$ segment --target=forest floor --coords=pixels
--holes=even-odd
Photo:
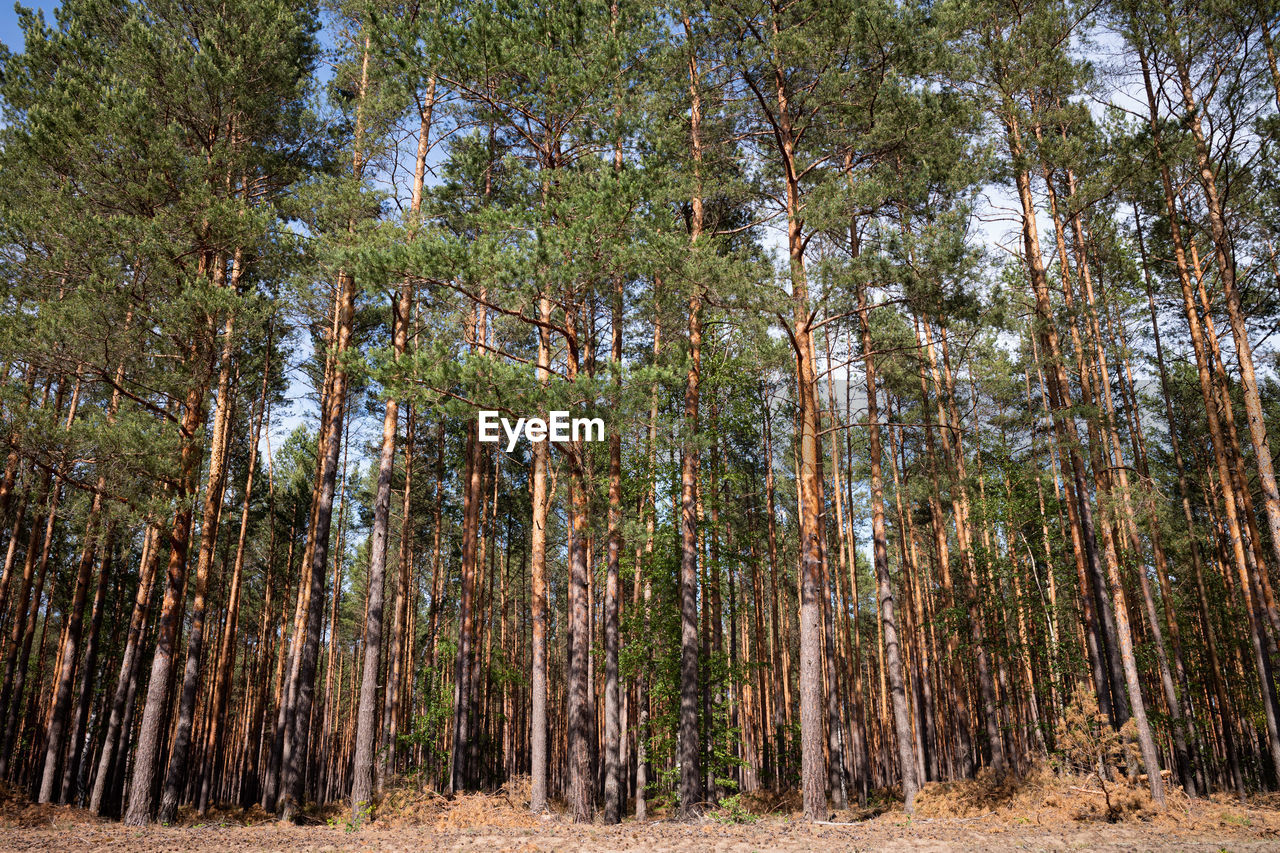
[[[36,806],[11,796],[0,797],[0,850],[232,851],[237,850],[343,851],[388,850],[492,851],[646,851],[747,853],[751,851],[902,850],[1051,850],[1132,851],[1139,850],[1244,851],[1280,850],[1280,795],[1255,797],[1245,804],[1228,797],[1189,799],[1175,792],[1166,811],[1156,813],[1146,795],[1132,788],[1108,786],[1113,818],[1096,781],[1063,780],[1046,773],[998,784],[988,780],[930,785],[918,796],[916,814],[908,818],[899,803],[885,801],[874,807],[836,813],[829,824],[808,824],[796,810],[796,797],[742,797],[694,822],[677,822],[661,816],[642,824],[628,820],[617,826],[574,825],[561,814],[531,816],[515,791],[450,798],[399,788],[383,801],[372,824],[354,826],[347,812],[334,805],[309,816],[303,825],[284,825],[259,810],[211,812],[200,818],[184,813],[177,825],[139,829],[95,818],[84,810],[63,806]]]

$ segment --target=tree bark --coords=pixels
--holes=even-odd
[[[190,541],[192,513],[190,499],[201,454],[196,436],[204,420],[204,387],[194,384],[187,394],[182,429],[183,442],[174,514],[168,537],[170,553],[166,571],[166,582],[152,664],[142,718],[136,741],[138,745],[130,785],[128,807],[123,820],[126,825],[143,826],[150,822],[153,801],[152,786],[161,756],[159,752],[178,632],[184,601],[188,549]]]
[[[352,791],[352,821],[358,825],[367,817],[373,794],[375,747],[377,740],[377,710],[381,661],[387,544],[398,419],[398,402],[393,395],[386,400],[374,506],[374,517],[370,540],[370,557],[362,673],[357,712]],[[397,359],[402,358],[406,349],[412,294],[412,285],[406,280],[393,307],[393,349]],[[384,702],[387,686],[383,683]]]
[[[305,598],[300,627],[302,633],[291,691],[294,698],[289,713],[293,723],[283,745],[280,793],[284,796],[280,811],[282,821],[291,821],[303,805],[314,690],[322,622],[332,516],[341,451],[348,373],[342,357],[350,347],[353,332],[355,281],[349,273],[340,270],[338,277],[337,333],[334,343],[333,373],[325,413],[323,454],[319,461],[318,489],[314,497],[314,522],[310,534],[310,563],[306,579],[309,588]]]
[[[700,681],[699,677],[697,484],[699,465],[697,438],[702,342],[702,295],[696,281],[689,300],[687,368],[684,399],[681,463],[680,532],[681,545],[680,580],[681,645],[679,726],[680,812],[685,819],[694,818],[702,804],[702,778],[699,768],[701,753],[698,719]],[[697,55],[691,53],[688,59],[689,91],[691,99],[690,134],[696,187],[690,201],[690,245],[695,252],[703,227],[703,202],[701,188],[697,183],[702,156],[701,127],[701,90]],[[685,19],[686,34],[692,36],[691,24]]]
[[[532,784],[530,809],[535,813],[546,812],[548,796],[548,759],[547,606],[548,587],[546,569],[546,527],[551,496],[548,492],[548,446],[546,442],[534,442],[532,448],[531,594],[532,598],[531,659],[532,667],[531,690],[531,734],[530,747]],[[545,325],[539,325],[536,374],[539,383],[545,390],[550,380],[550,337]],[[544,324],[550,319],[551,301],[544,296],[539,301],[539,315]]]
[[[46,750],[38,802],[47,803],[62,799],[60,764],[64,736],[69,719],[73,684],[79,644],[81,637],[89,583],[98,548],[98,517],[101,510],[101,492],[95,494],[89,512],[69,615],[59,654],[60,659],[51,716],[46,738]]]
[[[606,824],[618,824],[621,814],[620,710],[618,665],[619,627],[619,564],[622,547],[621,437],[615,424],[609,436],[609,496],[607,569],[604,607],[605,687],[605,742],[604,783],[605,805],[603,818]],[[615,408],[621,404],[621,394],[623,301],[622,280],[617,278],[613,300],[611,368],[613,375]]]
[[[226,455],[233,409],[232,375],[234,318],[230,316],[225,323],[216,403],[217,407],[212,432],[208,479],[205,487],[191,624],[186,646],[186,657],[178,709],[177,728],[173,735],[168,768],[157,820],[165,824],[173,823],[186,782],[205,631],[208,582],[217,542],[227,467]],[[214,276],[216,282],[221,278],[220,261]],[[241,262],[237,253],[236,268]]]
[[[916,760],[912,731],[907,708],[907,700],[897,625],[895,597],[889,572],[883,491],[882,458],[875,367],[865,288],[861,283],[857,287],[859,317],[867,387],[867,405],[873,549],[877,583],[877,595],[883,632],[887,670],[906,813],[912,814],[917,791]]]
[[[147,526],[139,572],[139,581],[123,653],[121,659],[119,675],[112,700],[110,713],[88,807],[94,815],[101,815],[103,810],[103,798],[116,761],[116,754],[119,749],[129,687],[139,662],[139,646],[151,596],[159,554],[158,541],[162,533],[156,523]]]

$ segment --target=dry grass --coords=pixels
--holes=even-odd
[[[174,825],[181,826],[227,825],[252,826],[276,820],[276,816],[263,810],[257,802],[246,809],[232,806],[211,806],[202,816],[193,807],[187,806],[180,808],[175,818]]]
[[[791,790],[780,792],[765,790],[744,793],[741,798],[742,805],[753,814],[764,816],[778,814],[786,814],[801,811],[803,807],[801,791]]]
[[[6,783],[0,782],[0,827],[36,827],[85,822],[99,823],[103,820],[91,814],[88,810],[67,805],[43,804],[32,803],[22,791]]]
[[[948,818],[966,818],[1001,810],[1030,812],[1042,807],[1065,792],[1063,781],[1043,767],[1037,767],[1026,775],[1020,776],[1007,775],[998,777],[987,768],[981,769],[973,780],[927,783],[918,794],[915,805],[916,817],[925,819]]]
[[[1163,811],[1155,806],[1145,785],[1140,787],[1123,781],[1106,783],[1105,789],[1095,777],[1059,776],[1042,765],[1023,775],[1006,774],[998,776],[985,767],[971,780],[931,783],[922,789],[916,800],[916,817],[924,819],[949,818],[969,818],[985,814],[995,814],[1047,823],[1063,820],[1103,820],[1111,822],[1127,820],[1151,820],[1159,816],[1180,815],[1188,812],[1189,800],[1180,788],[1166,786],[1167,805]]]
[[[431,826],[440,831],[456,831],[482,827],[531,828],[540,826],[542,822],[528,811],[531,795],[531,784],[527,776],[516,777],[494,792],[463,794],[448,797],[427,789],[402,784],[387,789],[375,806],[373,816],[381,827]]]
[[[1280,838],[1280,794],[1254,795],[1246,804],[1224,793],[1191,801],[1178,786],[1166,784],[1166,806],[1162,809],[1155,807],[1145,783],[1108,782],[1104,791],[1096,776],[1059,776],[1041,765],[1025,775],[1000,777],[983,769],[974,780],[928,784],[917,795],[915,820],[990,818],[1002,824],[1063,825],[1071,822],[1140,823],[1173,831],[1216,832],[1248,829],[1249,834]]]

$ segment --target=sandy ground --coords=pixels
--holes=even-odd
[[[1155,810],[1140,790],[1109,789],[1113,805],[1110,821],[1098,787],[1045,777],[1014,783],[972,782],[930,785],[920,794],[915,815],[909,818],[896,803],[836,814],[833,824],[808,824],[793,810],[794,798],[743,800],[747,811],[715,811],[695,822],[683,823],[661,818],[641,824],[629,820],[618,826],[574,825],[562,815],[531,816],[519,791],[447,799],[428,792],[397,790],[380,805],[375,822],[356,827],[336,804],[312,815],[305,825],[282,825],[258,810],[215,812],[201,818],[184,812],[180,825],[139,829],[95,818],[83,810],[60,806],[35,806],[11,796],[0,804],[0,851],[211,851],[217,853],[236,851],[645,851],[744,853],[755,851],[971,850],[1208,851],[1280,851],[1280,795],[1255,797],[1247,805],[1226,797],[1189,799],[1175,792],[1165,810]]]
[[[1280,851],[1280,839],[1274,833],[1228,824],[1217,830],[1192,829],[1172,832],[1162,826],[1142,823],[1081,823],[1040,826],[1006,822],[995,815],[977,820],[943,819],[907,821],[900,813],[849,826],[811,826],[798,821],[768,819],[748,825],[686,824],[662,821],[639,825],[630,822],[616,827],[578,826],[553,820],[536,829],[482,827],[460,830],[438,830],[431,827],[379,828],[372,826],[349,831],[342,826],[212,825],[134,829],[115,823],[74,822],[41,827],[0,829],[0,850],[51,850],[230,851],[234,850],[353,851],[447,850],[452,851],[716,851],[722,853],[758,851],[893,850],[941,851],[946,850],[1045,850],[1136,851],[1140,850],[1235,851]]]

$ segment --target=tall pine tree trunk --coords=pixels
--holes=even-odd
[[[607,569],[604,608],[605,683],[604,790],[605,797],[604,822],[611,825],[620,821],[621,806],[620,711],[618,662],[619,640],[619,564],[622,548],[621,437],[615,424],[609,436],[609,496]],[[615,280],[612,315],[611,369],[613,376],[615,408],[621,405],[621,395],[623,299],[622,279]]]
[[[139,663],[139,646],[142,640],[142,631],[149,605],[159,556],[160,527],[152,522],[147,526],[139,568],[139,580],[117,681],[111,704],[107,727],[103,736],[97,771],[89,802],[89,810],[96,815],[102,814],[104,796],[120,750],[123,724],[129,687]]]
[[[390,395],[385,404],[382,439],[375,493],[373,526],[370,536],[370,561],[368,571],[368,596],[366,612],[362,675],[358,702],[351,800],[353,822],[359,823],[364,819],[373,795],[375,747],[377,740],[377,714],[382,645],[384,597],[392,483],[398,422],[398,401]],[[412,286],[407,279],[402,286],[397,302],[393,304],[393,347],[397,360],[404,356],[411,308]],[[383,683],[384,701],[388,701]]]
[[[643,822],[647,819],[649,715],[649,666],[651,654],[648,638],[652,589],[650,562],[654,547],[656,520],[656,497],[657,423],[659,399],[659,390],[656,381],[651,389],[648,425],[647,464],[647,491],[641,511],[645,518],[646,533],[643,551],[637,550],[636,570],[636,585],[642,588],[641,615],[642,633],[645,639],[645,656],[637,678],[636,700],[637,712],[636,753],[635,817],[637,822]],[[659,364],[661,349],[661,313],[655,312],[653,343],[653,360],[655,367]],[[655,276],[655,290],[661,286]]]
[[[94,495],[88,517],[69,615],[69,621],[63,636],[59,654],[60,662],[55,681],[55,694],[46,738],[47,744],[38,802],[47,803],[61,799],[60,759],[69,718],[76,661],[83,627],[83,618],[92,570],[98,549],[98,520],[102,504],[101,491]]]
[[[680,813],[686,819],[694,816],[702,803],[702,778],[699,767],[701,752],[698,719],[700,681],[699,676],[697,487],[699,460],[697,436],[702,343],[702,294],[696,281],[689,299],[687,372],[685,382],[681,460],[679,597],[681,620],[680,706],[679,719]],[[698,181],[702,152],[701,130],[702,108],[698,58],[692,53],[688,59],[689,91],[691,99],[690,140],[696,188],[690,202],[690,245],[695,252],[703,227],[703,198]],[[684,23],[687,36],[693,34],[687,17]]]
[[[532,783],[530,808],[535,813],[546,811],[548,799],[548,691],[547,654],[548,590],[546,557],[547,537],[546,527],[551,496],[548,491],[548,443],[542,441],[533,443],[532,448],[531,594],[532,598],[531,659],[532,667],[531,690],[531,721],[530,748]],[[539,301],[539,315],[543,325],[539,325],[536,374],[539,383],[545,390],[550,380],[550,336],[545,324],[550,320],[551,302],[544,296]]]
[[[225,722],[228,698],[231,692],[235,641],[241,596],[243,572],[247,543],[253,485],[258,458],[258,446],[267,410],[268,381],[270,373],[271,336],[268,334],[262,384],[252,431],[252,439],[238,534],[226,609],[226,618],[218,648],[211,719],[205,738],[207,759],[215,757],[221,748],[219,734]],[[203,814],[208,808],[215,762],[207,760],[199,794],[198,813]]]
[[[341,270],[338,275],[338,296],[332,379],[324,409],[323,452],[318,465],[318,487],[313,499],[313,524],[308,545],[309,566],[304,578],[307,588],[300,619],[295,629],[301,631],[290,691],[293,700],[287,709],[286,734],[283,745],[279,794],[282,798],[279,808],[282,820],[291,821],[303,805],[316,671],[324,608],[325,584],[333,508],[341,452],[348,374],[342,357],[350,347],[354,320],[355,282],[349,273]]]
[[[187,779],[187,773],[205,632],[206,606],[209,574],[214,560],[227,471],[227,451],[233,407],[232,364],[234,333],[233,318],[228,317],[223,332],[223,344],[217,389],[217,406],[212,433],[208,476],[203,505],[200,543],[197,562],[191,627],[187,638],[186,653],[178,710],[177,728],[173,736],[168,768],[158,815],[160,823],[173,823]],[[214,275],[217,282],[222,263],[220,259]]]
[[[183,440],[177,486],[174,497],[175,509],[168,536],[169,555],[159,626],[139,731],[124,823],[133,826],[144,826],[150,822],[153,802],[153,781],[159,769],[160,749],[179,626],[184,603],[188,548],[190,543],[192,512],[190,500],[201,455],[197,435],[204,420],[205,394],[203,384],[194,384],[186,396],[181,431]]]
[[[873,552],[877,582],[877,597],[884,640],[887,671],[906,813],[912,814],[917,791],[916,762],[913,735],[908,713],[905,682],[897,623],[895,598],[889,573],[883,492],[882,457],[875,366],[865,287],[858,284],[858,305],[867,388],[867,422],[869,449]]]

